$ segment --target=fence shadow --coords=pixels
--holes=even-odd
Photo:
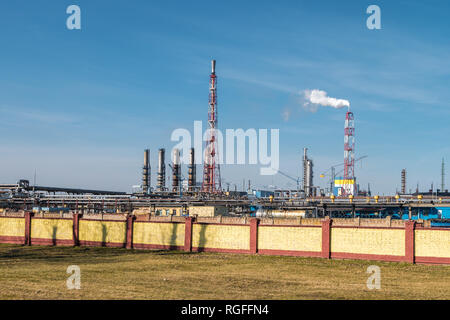
[[[204,252],[206,244],[206,235],[205,237],[206,229],[207,225],[205,224],[200,224],[200,228],[198,244],[198,249],[197,247],[198,252]]]
[[[101,245],[102,247],[106,247],[106,239],[108,234],[107,230],[106,225],[102,224],[102,240]]]
[[[167,237],[164,231],[161,235],[161,239],[163,244],[167,244],[167,248],[164,250],[177,250],[178,248],[176,241],[177,239],[178,230],[180,226],[180,224],[178,223],[171,223],[171,228],[170,233]]]
[[[56,245],[56,240],[57,228],[58,230],[57,226],[53,226],[52,231],[52,245],[56,246],[54,245]]]

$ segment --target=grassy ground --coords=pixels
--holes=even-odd
[[[433,266],[367,261],[345,260],[325,260],[318,258],[310,258],[204,253],[192,253],[157,251],[148,251],[105,248],[42,247],[38,246],[29,247],[2,244],[0,248],[0,299],[448,299],[450,295],[450,266]],[[66,280],[69,276],[66,272],[68,265],[78,265],[81,269],[81,290],[67,290]],[[381,269],[381,290],[368,290],[365,284],[369,275],[366,271],[369,265],[378,265]]]

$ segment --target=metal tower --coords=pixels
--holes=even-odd
[[[307,148],[303,148],[303,188],[306,197],[310,197],[313,196],[313,161],[307,157]]]
[[[441,192],[442,192],[446,191],[444,190],[445,186],[445,167],[444,158],[442,158],[441,173]]]
[[[150,190],[150,186],[151,182],[150,173],[151,168],[150,165],[150,150],[145,148],[144,153],[144,161],[142,179],[142,190],[144,194],[148,194]]]
[[[218,150],[216,130],[217,128],[217,93],[216,89],[217,83],[217,77],[215,73],[215,65],[216,61],[212,59],[212,71],[210,77],[209,109],[208,116],[208,127],[205,151],[205,159],[203,177],[202,192],[215,193],[221,192],[221,188],[220,167],[218,161]]]
[[[343,178],[344,182],[344,186],[343,195],[353,194],[355,185],[351,186],[348,181],[354,179],[354,162],[355,140],[354,133],[355,135],[354,121],[354,117],[353,113],[349,109],[346,115],[344,133],[344,176]]]
[[[406,194],[406,169],[402,169],[401,174],[401,194]]]

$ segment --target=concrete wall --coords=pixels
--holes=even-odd
[[[184,248],[185,234],[185,223],[157,222],[144,222],[136,221],[133,226],[133,245],[135,248],[162,249],[176,249],[180,250]]]
[[[442,229],[437,230],[425,229],[416,229],[415,232],[415,250],[414,254],[417,262],[432,263],[437,262],[441,259],[448,259],[450,256],[450,230]]]
[[[73,245],[73,219],[43,218],[34,218],[31,227],[31,244],[41,244],[45,245],[49,244],[66,245]]]
[[[25,235],[25,218],[5,217],[0,217],[0,242],[5,243],[24,243]]]
[[[298,226],[294,227],[288,226],[269,226],[260,226],[258,230],[258,251],[262,253],[271,254],[291,254],[300,253],[307,256],[319,256],[322,250],[321,241],[322,243],[322,231],[320,227],[312,227]]]
[[[362,227],[358,228],[352,227],[333,227],[331,230],[331,256],[338,258],[357,258],[371,255],[375,258],[386,260],[401,261],[405,253],[405,229],[383,228],[374,228]]]
[[[126,233],[127,229],[126,222],[118,221],[80,220],[79,225],[79,241],[81,245],[96,246],[124,247],[126,243]]]
[[[110,246],[143,249],[160,249],[194,251],[225,252],[256,254],[304,256],[328,258],[341,258],[428,263],[450,264],[450,230],[441,228],[426,228],[413,221],[405,221],[403,227],[334,225],[334,221],[328,219],[311,221],[312,225],[305,225],[305,219],[298,220],[299,224],[275,224],[276,220],[246,219],[212,219],[211,222],[197,221],[191,217],[145,217],[141,220],[134,216],[120,216],[115,219],[102,219],[101,215],[83,217],[79,214],[74,214],[72,218],[56,218],[34,217],[32,212],[26,212],[24,217],[17,216],[13,217],[0,216],[0,243],[13,243],[29,245],[61,245]]]
[[[192,247],[194,251],[207,251],[230,252],[250,252],[250,228],[246,225],[234,225],[216,224],[194,223],[192,231]]]

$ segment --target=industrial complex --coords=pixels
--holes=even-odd
[[[450,193],[444,189],[444,160],[442,160],[442,181],[440,189],[421,192],[408,193],[406,189],[406,168],[401,171],[399,192],[391,196],[379,196],[371,194],[370,189],[362,190],[357,182],[354,164],[368,156],[355,157],[355,136],[354,115],[349,108],[345,115],[344,124],[344,159],[343,163],[332,166],[319,177],[329,179],[328,187],[320,188],[314,182],[314,170],[313,161],[308,154],[308,148],[303,148],[303,158],[299,163],[303,168],[303,179],[293,177],[280,171],[278,173],[297,182],[297,188],[286,190],[264,190],[252,189],[249,181],[248,190],[232,190],[223,188],[220,166],[217,160],[218,152],[216,129],[218,125],[216,61],[212,60],[209,89],[208,136],[205,147],[203,168],[198,168],[195,161],[197,149],[190,148],[187,179],[184,179],[180,157],[180,150],[174,148],[170,155],[170,162],[166,164],[166,148],[159,148],[156,176],[152,178],[149,148],[144,150],[141,185],[131,193],[31,185],[28,180],[20,180],[15,184],[0,184],[0,213],[22,211],[30,211],[36,213],[130,214],[156,216],[173,216],[206,217],[226,216],[234,217],[335,218],[361,218],[376,219],[385,218],[424,221],[431,226],[450,226]],[[201,181],[198,181],[197,170],[202,170]]]
[[[328,177],[328,187],[320,188],[315,184],[313,159],[308,156],[308,148],[303,148],[303,158],[298,161],[303,168],[303,178],[296,178],[279,170],[278,173],[296,182],[298,188],[285,190],[278,189],[268,190],[253,189],[249,180],[247,190],[232,190],[223,188],[218,154],[217,87],[216,62],[212,61],[209,91],[208,134],[205,147],[203,168],[197,168],[195,147],[189,150],[186,180],[183,175],[179,149],[171,149],[170,162],[166,165],[166,148],[159,148],[156,175],[156,185],[151,185],[150,149],[144,149],[141,183],[132,193],[32,185],[28,180],[23,179],[13,184],[0,184],[0,217],[13,218],[0,221],[0,241],[19,243],[57,243],[59,224],[53,225],[57,220],[48,220],[49,225],[36,226],[35,219],[59,219],[72,221],[63,237],[67,243],[102,244],[133,247],[133,241],[140,239],[134,247],[151,248],[183,248],[188,251],[200,249],[256,252],[259,245],[267,247],[261,251],[272,254],[317,255],[330,258],[334,254],[328,245],[343,246],[335,257],[367,258],[366,252],[377,259],[414,261],[409,248],[415,228],[439,231],[438,241],[443,247],[438,247],[436,253],[419,253],[423,262],[434,261],[446,263],[450,260],[448,244],[450,221],[450,194],[445,189],[443,160],[441,189],[410,193],[406,189],[407,169],[401,171],[399,192],[391,196],[372,195],[370,189],[362,190],[357,182],[354,164],[368,156],[355,157],[355,137],[354,114],[349,110],[345,113],[344,140],[344,161],[319,174],[321,178]],[[394,250],[382,255],[388,237],[395,237],[388,241],[407,241]],[[292,226],[291,242],[280,236],[287,230],[276,226]],[[352,233],[336,242],[339,237],[330,241],[330,233],[336,234],[343,231]],[[293,234],[302,226],[309,226],[299,238]],[[109,243],[106,235],[116,233],[119,240]],[[151,228],[149,235],[138,222],[148,222]],[[179,223],[184,223],[183,236],[174,231]],[[191,238],[196,234],[209,240],[205,242]],[[375,231],[383,227],[398,233]],[[361,248],[352,248],[354,241],[361,242]],[[316,241],[300,251],[311,238]],[[201,181],[198,181],[197,170],[202,170]],[[267,225],[272,225],[274,234],[268,232]],[[241,239],[242,243],[229,244],[237,239]],[[437,234],[422,233],[434,238]],[[166,239],[167,233],[173,233],[170,239]],[[173,224],[171,231],[165,223]],[[293,245],[301,240],[303,244]],[[157,234],[159,240],[152,239]],[[99,222],[96,226],[91,220]],[[319,225],[323,231],[316,230]],[[348,246],[341,245],[348,242]]]
[[[310,300],[441,300],[450,298],[450,178],[446,168],[450,161],[449,130],[450,106],[450,43],[448,39],[450,2],[381,1],[371,4],[360,1],[216,2],[159,1],[97,1],[56,1],[2,2],[3,40],[0,109],[1,160],[0,173],[0,300],[15,300],[11,310],[17,316],[17,303],[26,300],[46,301],[44,315],[52,310],[47,301],[102,301],[97,312],[135,311],[115,300],[137,301],[149,314],[157,310],[167,318],[278,318],[292,306],[295,315],[312,305]],[[329,313],[338,316],[335,302]],[[87,314],[85,308],[78,308],[81,317]],[[39,302],[28,309],[36,313]]]

